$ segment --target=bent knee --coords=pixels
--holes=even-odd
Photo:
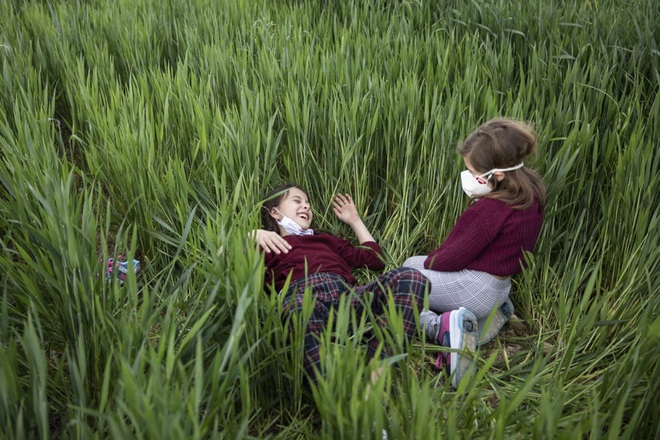
[[[290,315],[298,313],[303,310],[303,298],[297,296],[290,299],[289,301],[285,300],[283,304],[282,303],[282,308],[281,313],[285,315]]]
[[[400,267],[402,268],[396,269],[398,278],[400,282],[409,282],[420,289],[424,289],[430,286],[430,282],[428,278],[418,270],[413,268],[407,267]]]

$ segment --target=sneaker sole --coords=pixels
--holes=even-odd
[[[510,299],[508,297],[496,311],[489,323],[487,317],[482,320],[478,321],[478,325],[480,332],[478,344],[480,346],[487,344],[496,336],[504,325],[510,318],[513,314],[515,309]]]
[[[450,363],[452,383],[453,387],[457,388],[460,382],[472,365],[473,359],[463,354],[466,349],[472,352],[476,351],[479,336],[477,324],[477,320],[473,313],[462,307],[459,310],[452,312],[450,316],[450,337],[452,349],[460,350],[460,352],[450,352]]]

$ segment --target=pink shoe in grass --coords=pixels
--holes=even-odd
[[[445,370],[450,378],[452,386],[456,389],[464,376],[469,372],[474,358],[465,352],[473,353],[476,351],[479,334],[477,320],[474,314],[462,307],[457,310],[451,311],[438,315],[430,311],[422,312],[420,319],[425,329],[428,338],[435,344],[451,348],[457,350],[447,353],[440,352],[435,364],[436,368]]]

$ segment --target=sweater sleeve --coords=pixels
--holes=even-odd
[[[383,252],[379,245],[375,242],[371,241],[365,242],[356,247],[348,241],[337,237],[335,237],[337,249],[338,253],[347,263],[352,269],[362,268],[366,267],[372,270],[382,270],[385,266],[383,259]]]
[[[430,253],[424,263],[424,268],[439,271],[458,271],[464,269],[479,256],[481,252],[485,249],[494,241],[505,218],[500,210],[490,206],[492,201],[488,199],[481,199],[462,213],[446,240],[436,249]]]

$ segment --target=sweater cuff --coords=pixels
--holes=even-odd
[[[358,247],[367,247],[371,249],[375,252],[380,256],[383,257],[383,252],[380,246],[377,242],[373,241],[366,241],[366,242],[359,244]]]

